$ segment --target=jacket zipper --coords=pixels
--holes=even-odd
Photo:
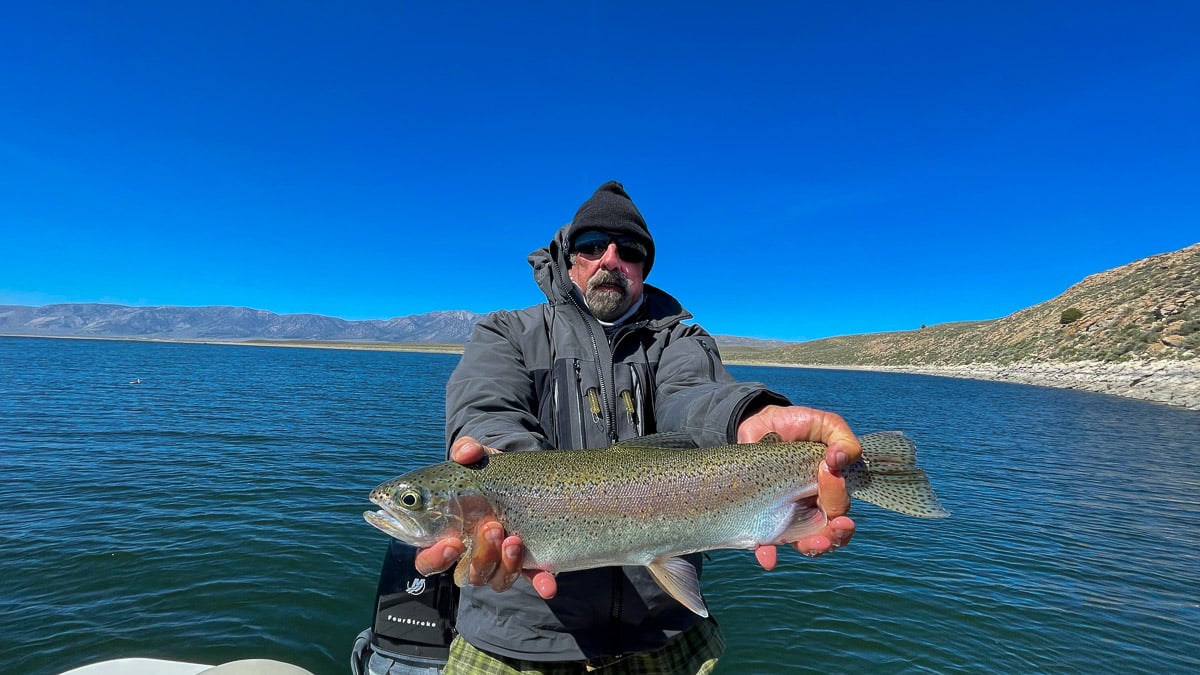
[[[592,325],[587,313],[580,307],[573,293],[569,296],[587,330],[595,359],[600,390],[599,396],[606,412],[606,423],[607,433],[610,443],[614,444],[618,442],[613,404],[608,398],[600,351]],[[613,583],[611,591],[610,618],[609,628],[613,651],[618,654],[622,653],[620,627],[620,617],[623,606],[623,570],[619,567],[613,567]],[[577,376],[579,366],[576,360]],[[589,389],[589,398],[593,390]]]
[[[610,651],[616,655],[622,655],[624,651],[622,642],[620,617],[623,606],[623,579],[624,573],[622,567],[612,567],[612,601],[610,607]]]
[[[709,375],[709,379],[715,379],[716,375],[716,369],[715,364],[717,360],[712,348],[706,341],[700,339],[700,344],[708,357]]]
[[[626,393],[626,405],[629,411],[631,421],[634,427],[636,434],[640,436],[645,434],[645,430],[641,413],[641,406],[644,399],[641,380],[639,379],[637,370],[631,363],[630,368],[630,373],[632,390]]]
[[[607,393],[606,379],[604,375],[601,356],[594,330],[586,312],[580,307],[573,293],[569,296],[573,305],[580,315],[587,330],[595,359],[600,390],[599,395],[604,407],[606,432],[610,443],[615,444],[618,440],[614,420],[614,412]]]
[[[574,429],[577,433],[577,442],[576,447],[581,448],[586,448],[587,446],[582,420],[577,423],[568,420],[568,427]],[[576,394],[581,395],[582,386],[581,367],[579,359],[573,359],[573,366],[575,378],[575,385],[573,389]],[[577,406],[572,405],[567,409],[570,411],[578,410]],[[574,411],[568,414],[574,415]],[[583,400],[580,400],[581,405]]]

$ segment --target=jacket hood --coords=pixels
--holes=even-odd
[[[528,261],[533,269],[535,280],[550,302],[555,303],[568,300],[569,296],[576,288],[568,273],[569,266],[568,255],[570,237],[573,231],[573,223],[567,223],[557,231],[548,246],[535,250],[529,254]]]

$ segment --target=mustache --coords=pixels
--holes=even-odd
[[[599,270],[588,280],[587,287],[587,291],[592,291],[602,285],[616,285],[628,293],[630,281],[628,277],[619,270]]]

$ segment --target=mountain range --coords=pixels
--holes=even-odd
[[[924,326],[917,330],[839,337],[795,343],[716,335],[723,352],[734,360],[821,365],[921,365],[1053,361],[1153,359],[1190,359],[1200,353],[1200,247],[1200,242],[1178,251],[1153,256],[1089,276],[1052,299],[998,319]],[[362,343],[465,343],[481,315],[467,311],[441,311],[382,320],[354,321],[314,314],[281,314],[241,307],[132,306],[91,303],[66,303],[41,306],[0,305],[0,335],[214,341],[272,341]]]
[[[112,304],[68,303],[36,307],[28,306],[0,305],[0,334],[36,336],[215,341],[274,340],[466,343],[475,322],[484,316],[466,311],[441,311],[384,320],[353,321],[316,314],[280,314],[242,307],[212,306],[195,307],[167,306],[136,307]]]
[[[280,314],[242,307],[216,306],[189,307],[177,306],[152,306],[142,307],[97,303],[62,303],[42,306],[0,305],[0,335],[59,337],[212,341],[286,341],[354,343],[434,343],[448,345],[463,344],[468,340],[474,324],[485,315],[462,310],[440,311],[383,320],[348,320],[316,314]],[[762,349],[784,347],[788,342],[719,335],[721,345]]]

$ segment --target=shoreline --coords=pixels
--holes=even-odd
[[[901,373],[1016,383],[1029,385],[1071,389],[1106,394],[1200,411],[1200,360],[1178,361],[1141,361],[1114,363],[1095,361],[1061,362],[1022,362],[1007,364],[876,366],[787,364],[738,360],[730,364]]]
[[[1114,363],[1095,361],[1061,362],[1023,362],[1003,364],[873,366],[783,363],[742,358],[725,359],[729,365],[891,372],[994,381],[1089,391],[1200,411],[1200,359],[1187,360],[1135,361]],[[302,340],[231,340],[29,335],[4,334],[0,337],[109,340],[241,346],[369,350],[453,354],[461,354],[465,345],[456,343],[397,343]]]
[[[361,341],[285,340],[254,339],[238,340],[141,337],[73,336],[16,334],[0,333],[0,338],[24,338],[113,341],[126,341],[171,344],[190,344],[224,346],[275,347],[376,351],[390,351],[426,353],[461,354],[465,344],[453,343],[414,342],[408,343]]]

